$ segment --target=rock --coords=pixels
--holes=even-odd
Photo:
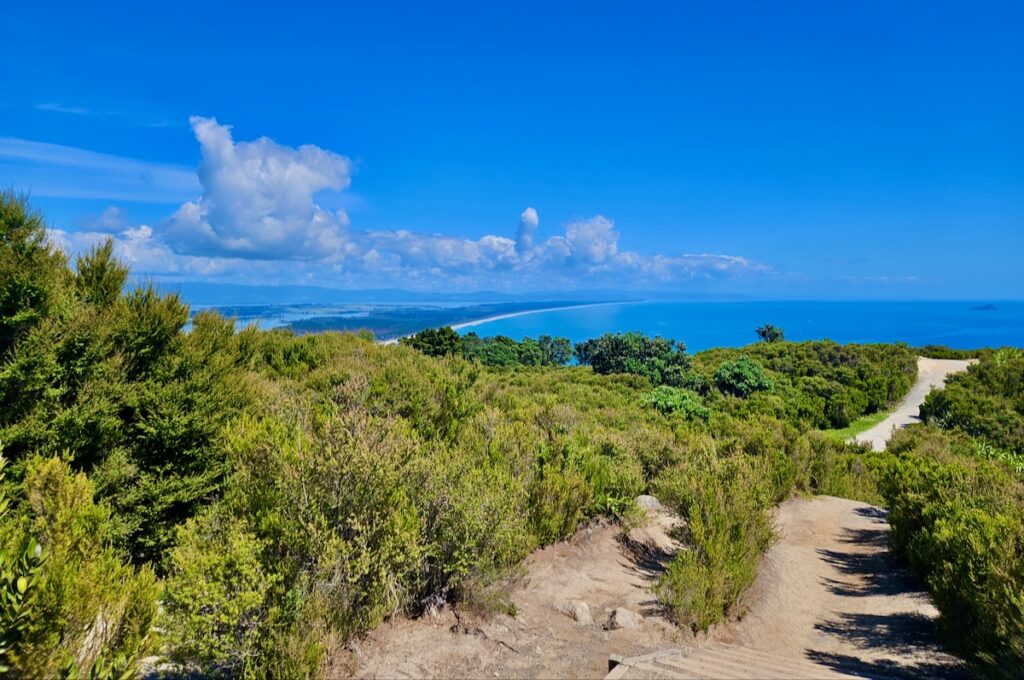
[[[663,507],[659,500],[653,496],[647,495],[641,495],[636,497],[635,501],[638,507],[649,512],[655,512],[662,511]]]
[[[606,626],[608,630],[625,629],[634,629],[639,628],[643,618],[641,615],[625,608],[619,607],[612,610],[607,622]]]
[[[570,618],[571,618],[581,625],[591,625],[593,622],[589,607],[586,602],[576,600],[561,603],[556,609]]]

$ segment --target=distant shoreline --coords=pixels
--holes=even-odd
[[[535,314],[566,310],[587,308],[611,305],[636,303],[643,301],[636,300],[632,301],[613,301],[581,304],[555,307],[532,309],[500,314],[469,321],[449,325],[453,330],[458,331],[463,329],[501,320]],[[381,341],[381,345],[396,345],[401,339],[413,336],[416,333],[410,333],[399,337]]]

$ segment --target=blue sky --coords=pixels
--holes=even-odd
[[[535,290],[611,287],[812,298],[1024,298],[1024,5],[1018,2],[696,3],[399,3],[238,3],[34,3],[5,6],[0,59],[0,184],[31,192],[62,246],[74,252],[109,233],[138,273],[158,279],[448,290],[458,289]]]

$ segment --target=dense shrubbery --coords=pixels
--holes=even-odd
[[[749,357],[743,356],[736,360],[723,362],[715,374],[715,384],[722,393],[742,397],[746,397],[761,391],[770,392],[774,390],[774,383],[766,374],[761,365]]]
[[[955,429],[982,440],[993,447],[1024,456],[1024,350],[1007,348],[982,353],[980,361],[970,366],[967,372],[951,376],[944,390],[931,392],[920,409],[923,421],[934,423],[945,429]]]
[[[761,391],[748,390],[748,399],[708,405],[739,415],[758,413],[768,414],[810,427],[823,428],[843,428],[859,416],[883,410],[898,402],[907,392],[917,376],[916,354],[907,345],[841,345],[827,340],[815,342],[761,342],[740,349],[718,348],[701,352],[693,356],[693,372],[709,384],[719,383],[718,377],[735,376],[735,380],[728,380],[719,386],[724,392],[742,393],[748,374]],[[770,394],[766,388],[769,381],[773,387]]]
[[[964,360],[979,357],[984,350],[968,350],[956,349],[941,345],[925,345],[914,349],[919,356],[935,359],[945,359]]]
[[[947,433],[932,427],[915,427],[896,433],[888,448],[892,458],[883,469],[880,487],[889,508],[893,548],[907,557],[913,570],[928,586],[942,615],[941,623],[950,644],[974,661],[983,673],[1016,678],[1024,664],[1024,478],[1001,461],[979,459],[975,443],[961,433]]]
[[[659,386],[642,397],[641,401],[643,405],[652,407],[665,414],[679,413],[689,419],[698,418],[705,421],[709,420],[711,412],[704,404],[700,396],[692,391],[666,386]]]
[[[610,334],[576,344],[574,354],[580,365],[591,366],[596,373],[603,374],[628,373],[643,376],[653,385],[667,385],[677,387],[691,387],[685,376],[691,364],[683,343],[658,337],[651,338],[638,333]]]
[[[538,366],[558,366],[567,364],[572,359],[572,349],[569,339],[542,335],[537,339],[526,338],[520,342],[505,336],[495,336],[483,338],[472,332],[461,336],[449,326],[435,329],[427,329],[400,340],[400,344],[407,345],[427,355],[436,357],[458,355],[491,367]]]

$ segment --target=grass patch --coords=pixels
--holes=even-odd
[[[852,422],[846,428],[822,430],[826,435],[838,441],[845,441],[871,428],[880,423],[891,414],[891,411],[882,411],[862,416]]]

